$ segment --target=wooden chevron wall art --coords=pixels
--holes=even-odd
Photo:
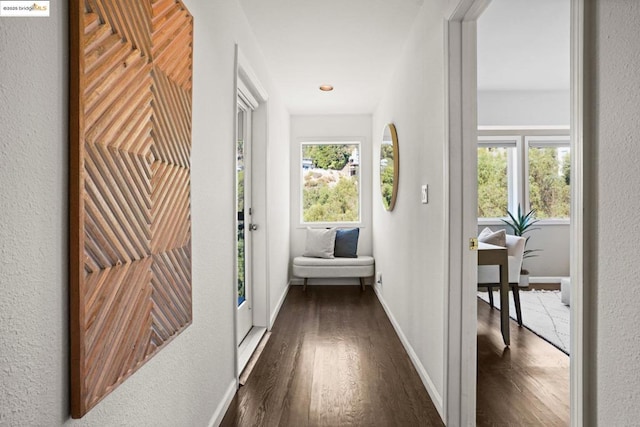
[[[79,419],[192,323],[190,177],[192,86],[193,19],[181,0],[70,0],[70,338],[71,416]]]

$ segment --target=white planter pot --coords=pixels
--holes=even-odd
[[[529,285],[529,274],[520,274],[519,287],[528,287]]]

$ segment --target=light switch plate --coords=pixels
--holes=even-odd
[[[426,185],[422,185],[421,190],[421,203],[423,204],[427,204],[428,202],[428,185],[424,184]]]

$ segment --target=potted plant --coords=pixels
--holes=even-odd
[[[511,228],[514,235],[518,236],[522,236],[526,238],[525,243],[525,249],[522,260],[535,256],[533,253],[539,251],[539,249],[526,249],[526,245],[530,237],[524,234],[539,228],[532,228],[532,226],[540,221],[535,218],[535,209],[532,209],[525,214],[522,212],[520,204],[518,205],[517,214],[514,216],[511,212],[507,212],[509,216],[508,220],[503,219],[502,221]],[[520,281],[519,286],[524,287],[528,287],[529,283],[529,271],[522,267],[520,274]]]

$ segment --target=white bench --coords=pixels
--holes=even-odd
[[[293,274],[298,277],[304,278],[303,290],[306,290],[307,282],[309,278],[353,278],[358,277],[363,291],[365,288],[364,278],[373,276],[374,272],[374,258],[371,256],[359,256],[356,258],[345,258],[341,257],[331,258],[318,258],[299,256],[294,258],[293,263]]]

